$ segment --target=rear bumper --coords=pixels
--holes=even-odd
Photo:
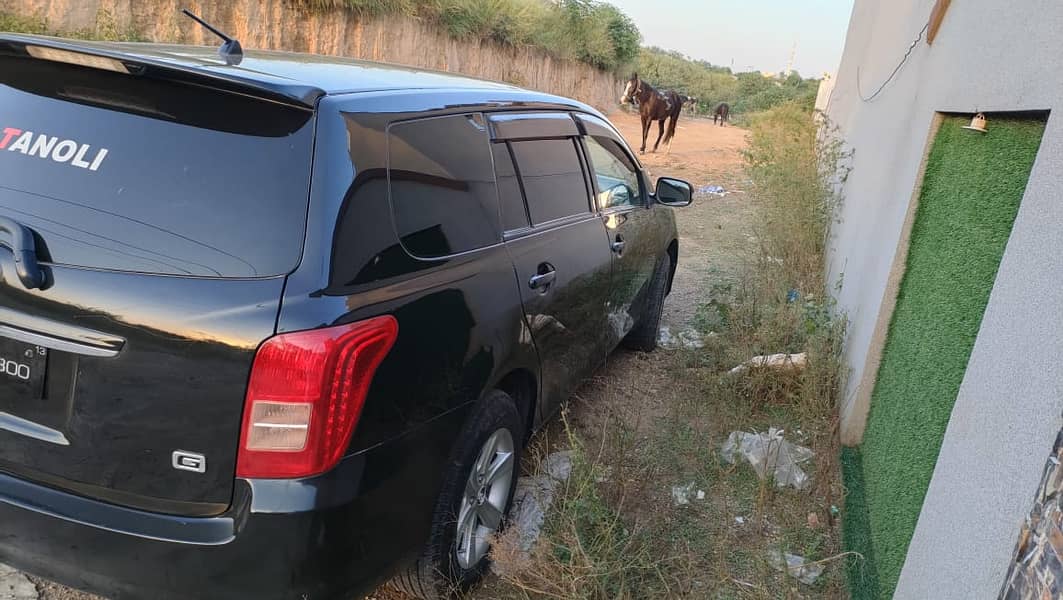
[[[142,512],[68,494],[0,473],[0,561],[39,576],[111,598],[145,598],[165,600],[240,599],[309,599],[348,598],[369,592],[423,546],[428,536],[432,511],[452,439],[454,414],[421,431],[422,435],[408,436],[344,460],[336,469],[321,477],[299,481],[238,480],[231,509],[222,515],[208,518],[181,517]]]
[[[364,534],[372,525],[362,517],[371,513],[360,499],[330,509],[267,514],[251,512],[249,502],[254,484],[240,482],[238,495],[243,497],[233,510],[219,517],[189,519],[138,512],[66,495],[61,508],[72,508],[71,499],[80,504],[82,518],[56,512],[50,503],[61,492],[38,489],[44,501],[33,505],[22,502],[0,501],[0,561],[40,576],[112,598],[200,599],[205,598],[336,598],[341,590],[356,594],[370,589],[391,567],[374,559]],[[28,484],[0,475],[0,491],[15,487],[26,493]],[[107,524],[117,517],[127,527],[119,529]],[[335,535],[339,530],[363,534]]]

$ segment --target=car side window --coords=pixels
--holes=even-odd
[[[584,138],[592,169],[597,182],[598,192],[598,205],[602,210],[618,207],[643,205],[638,170],[617,142],[609,138],[594,136],[588,136]]]
[[[507,232],[528,228],[530,225],[525,203],[518,178],[508,144],[504,142],[497,142],[492,144],[492,150],[494,158],[495,172],[498,190],[503,230]]]
[[[424,258],[436,258],[473,250],[497,243],[501,240],[498,201],[489,137],[482,114],[467,114],[432,118],[394,124],[389,127],[389,190],[396,231],[403,245],[410,254]]]
[[[536,225],[563,218],[591,212],[587,184],[574,137],[562,139],[528,140],[512,141],[509,145],[516,163],[532,223]]]

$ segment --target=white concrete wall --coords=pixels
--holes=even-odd
[[[876,328],[882,326],[880,311],[936,112],[1063,110],[1063,74],[1058,69],[1063,51],[1063,4],[1055,0],[967,0],[953,2],[933,47],[921,41],[896,77],[874,101],[864,102],[859,95],[868,96],[886,79],[926,23],[934,0],[856,0],[844,56],[827,113],[855,154],[830,254],[830,280],[842,283],[836,299],[852,321],[845,356],[853,374],[841,408],[846,442],[859,441],[865,407],[857,399],[868,397],[873,380],[864,373]],[[994,598],[1002,584],[1021,521],[1031,505],[1043,465],[1061,425],[1063,389],[1058,362],[1063,353],[1063,263],[1059,251],[1063,241],[1063,115],[1052,115],[1013,229],[944,441],[896,594],[898,598]]]

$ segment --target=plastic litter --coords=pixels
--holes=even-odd
[[[807,353],[800,353],[798,354],[777,354],[762,356],[756,356],[730,370],[730,375],[735,375],[743,373],[751,369],[759,369],[763,368],[781,370],[803,370],[807,364]]]
[[[735,523],[739,525],[741,525],[745,524],[746,520],[744,517],[740,516],[736,516],[735,519]]]
[[[718,197],[725,197],[728,193],[726,189],[721,186],[717,185],[706,185],[698,188],[696,193],[703,194],[709,194],[714,195]]]
[[[687,329],[673,334],[669,326],[661,326],[659,330],[658,343],[661,347],[668,349],[682,348],[693,349],[699,349],[704,347],[703,336],[697,331],[693,329]],[[714,334],[709,333],[710,337]]]
[[[672,497],[676,505],[688,505],[693,497],[698,500],[704,500],[706,495],[703,490],[696,490],[694,481],[688,484],[680,486],[672,486],[671,491]]]
[[[609,323],[618,339],[624,337],[633,327],[635,322],[633,317],[628,311],[626,307],[620,310],[610,312],[607,316]]]
[[[799,490],[806,490],[811,483],[811,479],[804,471],[800,465],[812,459],[814,454],[810,449],[790,443],[783,438],[784,430],[771,428],[765,433],[750,433],[738,431],[732,432],[722,446],[721,453],[723,460],[733,465],[739,457],[745,458],[750,464],[761,480],[771,474],[778,488],[789,486]]]
[[[806,559],[800,556],[782,552],[777,549],[773,549],[768,551],[768,559],[770,564],[777,570],[787,573],[805,585],[812,585],[824,571],[824,566],[821,564],[806,565]]]

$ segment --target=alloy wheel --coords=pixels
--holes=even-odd
[[[459,565],[464,569],[471,569],[487,555],[490,547],[490,536],[500,529],[509,499],[514,475],[515,449],[513,436],[508,429],[499,429],[492,434],[483,445],[467,480],[458,516],[455,548]]]

